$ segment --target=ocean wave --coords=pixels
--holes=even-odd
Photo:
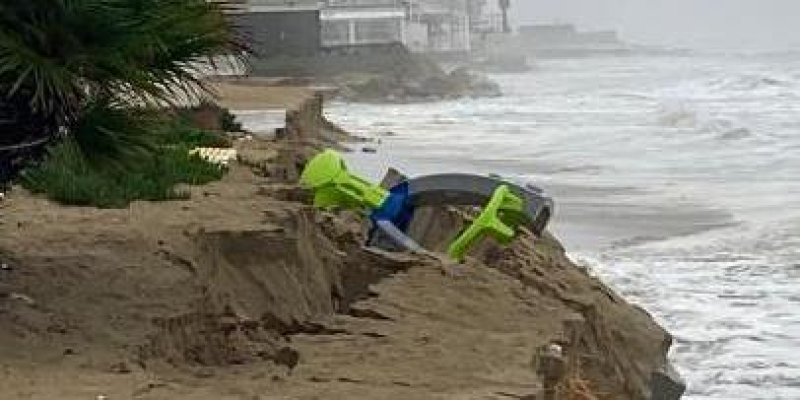
[[[658,111],[656,119],[659,126],[670,128],[686,130],[700,134],[704,134],[723,141],[731,141],[747,139],[753,136],[753,132],[747,127],[737,121],[726,118],[712,116],[690,108],[688,105],[682,104],[676,105],[665,105]]]
[[[746,128],[737,128],[720,133],[718,137],[724,140],[739,140],[748,138],[753,136],[752,131]]]
[[[712,86],[722,90],[735,91],[750,91],[762,89],[787,88],[792,88],[797,84],[790,78],[776,77],[760,75],[743,75],[737,77],[717,80],[712,82]]]
[[[751,99],[755,97],[770,97],[793,98],[800,97],[800,78],[789,75],[781,76],[776,76],[764,74],[749,74],[732,77],[715,79],[706,84],[707,96],[720,96],[734,98],[744,98]]]
[[[748,128],[743,126],[738,122],[733,120],[721,118],[709,118],[709,119],[701,121],[699,128],[704,132],[719,140],[726,141],[733,141],[746,139],[753,136],[753,132]]]
[[[635,92],[616,92],[614,93],[610,93],[609,96],[615,98],[623,99],[638,100],[651,100],[655,97],[651,94]]]
[[[692,388],[688,398],[704,399],[761,398],[800,398],[800,366],[793,357],[793,351],[800,342],[800,317],[796,312],[800,299],[795,290],[797,273],[790,269],[797,264],[800,220],[792,219],[769,225],[743,226],[677,239],[647,243],[623,249],[613,249],[600,257],[580,257],[581,262],[590,266],[590,270],[608,280],[635,302],[642,304],[668,326],[675,336],[675,345],[672,356],[684,373]],[[780,392],[785,396],[761,397],[765,390],[772,394]],[[740,391],[747,386],[747,395]]]
[[[696,127],[698,122],[698,117],[697,112],[681,106],[677,107],[662,107],[657,118],[658,122],[658,125],[673,128],[689,128]]]
[[[729,76],[716,77],[712,78],[706,77],[683,81],[676,85],[659,89],[659,97],[665,99],[673,99],[679,101],[720,101],[741,100],[751,100],[755,98],[763,98],[786,97],[793,98],[800,97],[800,77],[767,73],[755,74],[736,74]]]
[[[800,126],[795,115],[800,108],[800,63],[754,59],[693,60],[692,68],[660,59],[644,63],[634,78],[608,81],[620,63],[587,59],[570,65],[558,61],[536,73],[505,80],[508,96],[495,99],[367,109],[357,105],[346,111],[351,124],[369,127],[369,122],[390,120],[399,136],[391,141],[393,166],[416,173],[434,173],[446,169],[485,173],[493,171],[548,187],[565,210],[559,217],[566,240],[574,235],[579,253],[569,254],[594,275],[600,275],[633,302],[643,305],[676,335],[673,359],[691,384],[687,398],[695,400],[766,399],[800,399],[800,363],[795,355],[800,342],[800,209],[796,205],[800,190],[795,171],[800,165],[793,155],[800,151]],[[658,206],[653,218],[663,218],[652,225],[634,211],[651,203]],[[602,202],[618,201],[635,216],[625,220],[613,218],[619,208]],[[687,210],[671,216],[660,209],[662,204]],[[582,209],[584,202],[597,200],[597,208]],[[615,239],[617,232],[627,229],[630,237]],[[448,117],[460,120],[456,125],[443,124]],[[591,235],[597,235],[598,250],[590,242]]]

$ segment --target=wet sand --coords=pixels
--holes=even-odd
[[[685,236],[736,224],[727,212],[705,206],[686,202],[682,203],[656,204],[645,195],[629,188],[604,188],[580,187],[569,185],[548,185],[547,190],[556,200],[558,206],[556,220],[552,227],[553,232],[562,239],[567,247],[574,253],[600,253],[605,249],[623,246],[628,246],[680,236]]]

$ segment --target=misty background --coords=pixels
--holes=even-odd
[[[773,51],[800,50],[800,0],[517,0],[512,2],[513,17],[516,24],[547,23],[574,23],[581,29],[617,29],[624,40],[638,44],[653,44],[706,50],[743,51]]]

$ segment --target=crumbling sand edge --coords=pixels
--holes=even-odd
[[[573,264],[555,238],[519,241],[509,248],[486,247],[466,266],[455,273],[440,261],[371,251],[362,247],[363,221],[355,215],[322,213],[307,206],[307,194],[293,184],[304,161],[321,146],[334,143],[344,132],[332,130],[322,115],[322,99],[312,96],[287,115],[287,135],[276,141],[251,140],[237,143],[242,160],[222,182],[192,189],[192,200],[166,203],[136,203],[128,210],[100,210],[60,207],[16,189],[0,211],[0,260],[11,267],[0,273],[0,394],[13,398],[85,398],[104,394],[110,398],[491,398],[510,393],[520,398],[542,392],[548,385],[563,392],[583,383],[597,399],[651,399],[655,372],[670,368],[666,357],[672,339],[646,312],[626,302],[597,279]],[[415,234],[430,248],[440,248],[466,217],[452,210],[425,210],[415,224]],[[568,366],[557,375],[541,363],[552,355]],[[543,354],[557,345],[562,354]]]

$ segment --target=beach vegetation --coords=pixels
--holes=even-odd
[[[23,171],[20,180],[21,185],[31,192],[44,195],[50,199],[66,205],[89,206],[104,208],[122,208],[137,200],[154,201],[178,200],[188,198],[188,191],[180,188],[180,184],[201,185],[221,179],[225,172],[225,167],[211,163],[190,152],[193,148],[212,144],[216,147],[229,146],[217,133],[204,131],[179,118],[165,119],[142,113],[137,115],[102,110],[92,117],[103,121],[92,121],[76,130],[75,134],[51,146],[43,160]],[[126,142],[132,138],[148,138],[140,141]],[[93,138],[87,143],[80,143],[87,138]],[[111,149],[125,149],[122,153]],[[107,133],[126,132],[120,135]],[[134,129],[141,132],[127,132]]]
[[[179,198],[184,195],[173,187],[179,183],[204,183],[221,176],[220,168],[188,154],[190,148],[200,146],[229,146],[230,142],[220,135],[204,131],[175,116],[179,107],[204,101],[213,97],[201,78],[213,59],[223,60],[241,51],[236,37],[217,6],[204,0],[38,0],[0,2],[0,146],[45,140],[49,148],[44,157],[24,173],[22,184],[31,190],[68,204],[104,206],[122,206],[135,199],[152,200]]]

